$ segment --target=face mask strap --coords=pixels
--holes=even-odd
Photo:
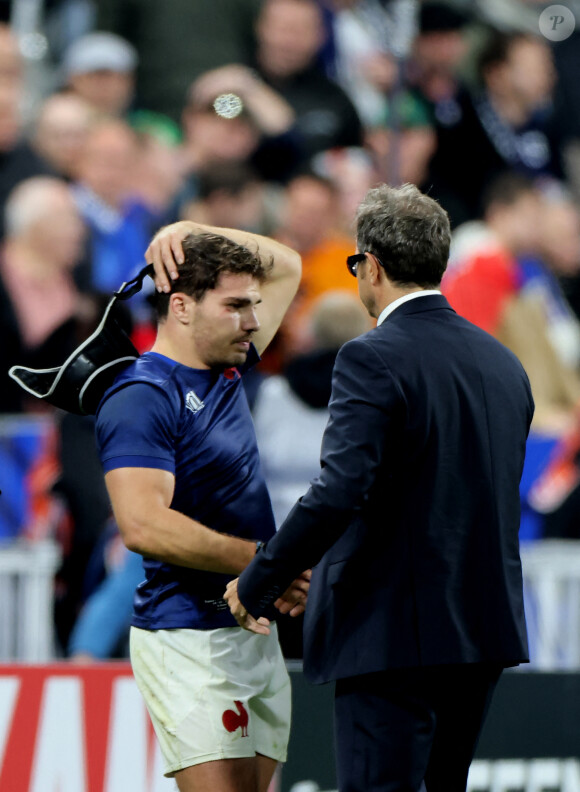
[[[114,297],[121,300],[125,300],[130,298],[136,294],[141,290],[145,277],[149,276],[154,277],[154,268],[152,264],[148,264],[138,273],[136,277],[129,281],[122,284],[120,288],[114,293]]]

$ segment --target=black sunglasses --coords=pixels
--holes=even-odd
[[[366,257],[366,253],[357,253],[351,255],[347,257],[346,262],[348,270],[353,277],[357,277],[357,272],[358,264],[364,261]]]
[[[349,273],[355,277],[357,276],[358,264],[363,262],[365,260],[367,253],[357,253],[351,255],[347,257],[346,262]],[[380,266],[384,268],[382,261],[375,255],[372,254]]]

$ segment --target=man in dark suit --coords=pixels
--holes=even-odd
[[[449,221],[442,207],[409,184],[397,189],[384,185],[369,191],[357,214],[357,255],[348,258],[364,304],[378,327],[343,346],[335,364],[329,423],[323,440],[321,473],[281,527],[227,592],[229,604],[243,627],[266,633],[271,605],[304,568],[318,564],[313,573],[305,622],[305,673],[314,684],[336,679],[335,721],[338,779],[340,792],[412,792],[425,781],[428,792],[463,792],[480,729],[501,670],[528,660],[518,539],[520,479],[533,404],[527,376],[515,356],[487,334],[457,315],[437,289],[447,263],[450,236]]]

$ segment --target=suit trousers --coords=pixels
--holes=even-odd
[[[424,780],[427,792],[465,792],[468,772],[493,693],[503,668],[493,664],[459,664],[391,670],[337,680],[335,696],[335,737],[338,786],[339,792],[418,792]]]

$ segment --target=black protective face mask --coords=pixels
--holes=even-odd
[[[141,290],[145,276],[153,275],[153,265],[148,265],[132,280],[123,284],[111,299],[97,328],[68,358],[60,367],[36,370],[14,365],[9,371],[9,375],[27,392],[65,411],[77,414],[94,414],[102,397],[117,375],[134,360],[139,357],[139,353],[111,310],[118,300],[127,300]]]

